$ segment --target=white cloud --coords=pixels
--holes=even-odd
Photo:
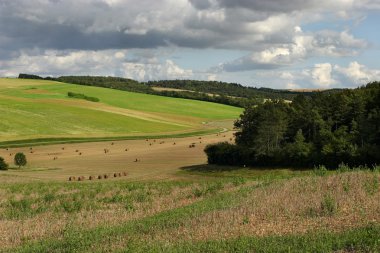
[[[372,81],[376,81],[380,80],[380,69],[370,69],[365,66],[358,63],[359,62],[353,61],[355,62],[351,62],[347,68],[341,67],[337,65],[334,68],[335,71],[341,74],[345,77],[352,83],[358,85],[365,84]]]
[[[332,78],[332,65],[329,63],[323,63],[321,64],[315,64],[314,68],[311,71],[311,77],[313,82],[315,86],[322,88],[330,88],[332,85],[337,84],[337,81]]]
[[[240,71],[258,69],[266,69],[277,68],[293,64],[315,56],[331,56],[335,57],[350,56],[357,55],[358,51],[366,47],[367,43],[363,40],[354,38],[354,36],[345,31],[340,33],[332,31],[323,31],[313,34],[303,33],[301,28],[298,26],[293,27],[294,37],[289,43],[280,45],[276,47],[271,47],[258,52],[254,52],[249,55],[222,64],[218,67],[218,71]]]
[[[350,57],[355,56],[368,47],[368,42],[361,38],[355,37],[350,30],[344,30],[350,25],[347,21],[363,20],[368,12],[380,9],[379,0],[289,0],[285,2],[278,0],[163,0],[156,1],[142,0],[0,0],[0,75],[16,75],[20,72],[25,72],[48,75],[77,74],[118,75],[132,77],[140,80],[182,78],[196,77],[192,70],[182,68],[171,60],[171,55],[154,54],[145,56],[129,53],[137,48],[159,52],[169,48],[224,49],[242,52],[246,55],[237,59],[225,58],[213,71],[199,70],[205,79],[227,78],[231,80],[234,75],[239,83],[239,76],[231,72],[245,71],[285,69],[314,57]],[[290,76],[285,74],[279,77],[290,86],[294,86],[304,80],[307,85],[331,86],[340,83],[345,78],[350,82],[362,82],[378,77],[377,71],[353,64],[345,68],[339,66],[330,70],[326,65],[316,66],[304,75],[289,71]],[[191,62],[195,62],[195,56],[190,56]],[[316,27],[322,27],[320,31],[315,31]]]
[[[20,73],[28,73],[46,76],[73,75],[89,75],[118,76],[127,77],[142,81],[161,79],[181,79],[190,78],[193,74],[191,70],[182,69],[171,60],[167,60],[161,64],[154,56],[150,58],[134,59],[131,61],[127,58],[128,50],[81,51],[72,51],[64,52],[53,50],[48,50],[37,54],[22,52],[18,58],[7,61],[0,61],[0,76],[16,76]]]

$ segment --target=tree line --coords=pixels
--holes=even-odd
[[[214,81],[180,80],[165,80],[159,81],[139,82],[131,79],[118,77],[90,76],[63,76],[55,78],[51,77],[41,77],[36,75],[24,74],[19,74],[19,78],[30,79],[52,80],[61,82],[81,85],[101,87],[127,91],[163,96],[197,100],[217,103],[240,107],[245,107],[249,105],[256,105],[261,103],[266,99],[282,99],[291,100],[300,92],[262,88],[246,87],[236,83],[230,83]],[[185,91],[161,91],[155,90],[151,87],[156,87],[180,89]],[[310,96],[316,92],[304,92],[304,96]],[[337,92],[336,90],[329,90],[325,93],[330,93]]]
[[[335,93],[316,93],[311,96],[297,95],[291,103],[286,103],[282,100],[272,100],[256,106],[249,106],[235,123],[236,133],[236,144],[222,143],[206,146],[205,151],[208,157],[208,162],[212,164],[231,165],[270,166],[285,166],[308,167],[319,165],[324,165],[331,168],[336,168],[339,164],[344,163],[350,166],[371,165],[380,164],[380,82],[374,82],[353,90],[345,90]]]

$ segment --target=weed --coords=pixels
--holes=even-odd
[[[328,194],[324,196],[322,201],[321,202],[321,210],[323,215],[325,215],[330,216],[336,213],[337,209],[337,204],[334,198],[329,194]]]
[[[340,173],[344,173],[350,171],[351,171],[351,169],[347,164],[343,163],[339,164],[337,171]]]
[[[61,206],[63,210],[64,211],[68,213],[79,212],[82,208],[83,206],[80,200],[76,201],[74,200],[72,201],[66,200],[62,201],[61,202]]]
[[[50,203],[54,201],[55,199],[55,195],[52,193],[46,193],[43,198],[43,201],[46,203]]]
[[[317,176],[325,176],[327,173],[328,172],[327,168],[323,165],[317,165],[319,166],[315,166],[313,170],[314,174]]]
[[[368,179],[365,181],[363,186],[365,190],[369,195],[373,195],[378,192],[379,188],[379,179],[377,175],[373,175],[372,178]]]
[[[349,192],[350,190],[350,185],[348,181],[345,181],[342,183],[344,192]]]
[[[234,177],[232,181],[232,183],[234,186],[238,186],[246,183],[246,179],[243,177]]]

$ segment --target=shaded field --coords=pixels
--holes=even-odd
[[[157,136],[161,135],[166,136],[170,135],[174,136],[182,134],[192,135],[219,129],[207,123],[216,121],[235,120],[243,109],[218,104],[182,99],[172,98],[93,87],[83,86],[49,81],[0,78],[0,111],[2,118],[0,124],[1,142],[34,139],[55,140],[101,138],[124,138],[128,136],[141,137],[148,135]],[[94,102],[67,97],[68,92],[80,93],[90,97],[100,98],[100,102]]]
[[[75,182],[6,182],[0,185],[0,221],[1,245],[4,252],[136,252],[194,252],[239,252],[243,251],[266,252],[330,252],[334,251],[349,252],[357,251],[378,252],[380,245],[378,239],[380,234],[379,173],[368,171],[339,172],[321,176],[310,171],[295,172],[278,170],[264,178],[261,171],[251,170],[250,177],[211,174],[204,172],[207,177],[192,177],[190,171],[187,178],[174,177],[170,180],[137,182],[119,181]]]

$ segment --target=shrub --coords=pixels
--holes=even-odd
[[[98,102],[100,101],[99,98],[86,96],[85,94],[70,92],[69,92],[66,94],[70,97],[79,99],[83,99],[93,102]]]
[[[8,169],[8,165],[2,157],[0,157],[0,170],[7,170]]]

